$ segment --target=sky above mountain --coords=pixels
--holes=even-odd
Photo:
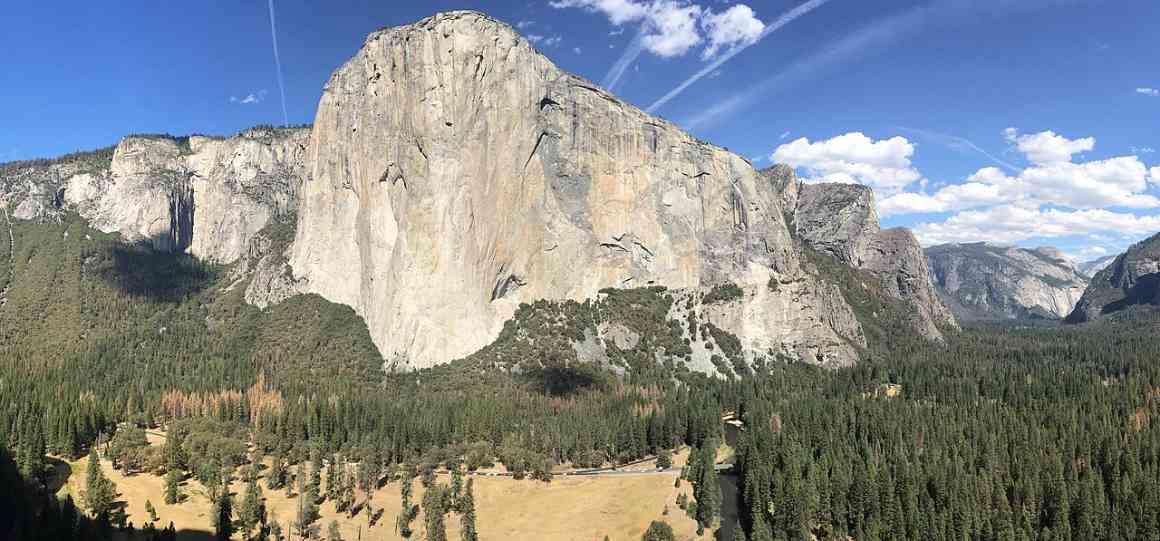
[[[21,2],[8,7],[0,47],[5,52],[0,75],[0,161],[50,156],[113,144],[125,134],[147,132],[228,134],[255,124],[311,123],[325,80],[377,28],[409,23],[442,9],[478,9],[508,22],[561,67],[595,81],[638,106],[751,159],[759,168],[784,161],[810,181],[860,182],[874,187],[885,226],[910,226],[925,244],[985,240],[1031,246],[1051,244],[1082,260],[1112,253],[1160,230],[1160,31],[1160,3],[1153,0],[798,0],[535,0],[474,2],[312,1],[273,0],[208,5],[166,2],[74,3]]]

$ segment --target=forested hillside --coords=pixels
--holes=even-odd
[[[371,507],[369,483],[405,483],[439,469],[464,473],[496,463],[517,475],[548,481],[560,466],[589,467],[628,462],[686,445],[697,449],[686,475],[696,488],[686,510],[709,530],[723,526],[710,453],[722,438],[720,415],[735,410],[746,423],[737,446],[741,529],[749,539],[1148,539],[1160,534],[1160,423],[1155,423],[1160,372],[1155,320],[1138,318],[1107,325],[1060,329],[970,328],[933,344],[903,330],[901,305],[883,300],[864,276],[807,251],[809,272],[840,286],[870,339],[863,364],[832,371],[777,359],[748,365],[732,355],[728,333],[698,323],[696,333],[717,346],[720,368],[712,378],[670,361],[688,355],[687,326],[666,318],[676,304],[715,305],[736,295],[728,286],[699,297],[675,298],[662,288],[611,291],[590,303],[542,303],[523,307],[494,344],[465,360],[408,374],[385,375],[364,326],[351,310],[305,295],[262,311],[245,304],[230,269],[124,244],[69,217],[61,223],[16,223],[8,300],[0,310],[0,439],[29,486],[55,486],[54,461],[95,453],[124,471],[173,478],[174,506],[189,497],[175,487],[186,478],[212,488],[250,475],[248,463],[270,463],[271,490],[322,472],[321,464],[354,464],[325,485],[360,487],[315,497],[355,508]],[[607,345],[605,363],[584,362],[573,347],[601,324],[622,326],[641,338],[630,346]],[[69,509],[32,496],[12,514],[34,516],[1,524],[11,538],[46,515],[79,522]],[[120,518],[112,495],[79,504],[97,523],[78,525],[89,539],[110,535]],[[308,514],[278,528],[317,534],[321,526]],[[409,531],[418,508],[384,509]],[[145,430],[166,430],[165,446],[146,445]],[[240,527],[256,515],[227,510]],[[250,525],[250,530],[272,534],[272,523]],[[168,535],[159,524],[149,524],[154,537]],[[229,498],[210,492],[219,508]]]

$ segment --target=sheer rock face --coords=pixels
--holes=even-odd
[[[379,349],[396,368],[429,366],[465,355],[492,341],[520,301],[593,297],[600,288],[657,285],[689,289],[729,281],[763,293],[748,295],[737,310],[744,314],[731,329],[750,350],[781,352],[813,362],[850,363],[857,355],[843,336],[860,335],[857,328],[834,329],[822,300],[807,287],[765,290],[771,277],[792,282],[804,276],[782,213],[781,194],[741,157],[696,140],[669,123],[649,116],[582,79],[559,70],[507,25],[473,12],[453,12],[371,34],[358,54],[335,72],[325,87],[312,133],[307,180],[302,190],[297,235],[289,256],[292,269],[308,290],[352,307],[364,317]]]
[[[32,167],[9,178],[22,178],[24,182],[11,182],[6,199],[17,199],[15,217],[26,220],[47,219],[64,210],[75,210],[100,231],[120,233],[127,241],[149,243],[156,249],[189,253],[202,259],[219,263],[232,263],[245,253],[248,242],[274,218],[291,215],[297,206],[297,191],[302,177],[308,129],[255,129],[225,140],[195,136],[183,140],[153,136],[128,136],[118,144],[108,165],[82,167],[69,163]]]
[[[872,190],[864,185],[835,183],[803,183],[797,180],[791,169],[780,165],[763,171],[763,175],[782,188],[783,201],[792,202],[792,227],[798,239],[815,250],[829,255],[852,267],[869,271],[878,276],[885,290],[894,297],[906,301],[913,310],[911,323],[917,331],[928,338],[937,339],[942,337],[941,328],[956,328],[957,324],[951,312],[939,297],[935,288],[920,245],[912,233],[904,228],[881,230]]]
[[[1098,320],[1143,307],[1160,306],[1160,233],[1131,247],[1094,276],[1075,308],[1067,318],[1069,323],[1079,323]]]
[[[1086,287],[1087,281],[1059,251],[1050,247],[1042,247],[1035,250],[982,243],[940,245],[928,248],[926,254],[932,272],[941,291],[960,318],[978,320],[1029,319],[1062,319],[1070,313]]]

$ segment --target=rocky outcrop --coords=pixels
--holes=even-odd
[[[911,325],[925,337],[941,338],[943,329],[955,328],[957,324],[951,312],[937,295],[920,244],[909,230],[901,228],[881,230],[872,188],[856,184],[830,183],[801,183],[787,166],[779,165],[762,171],[763,176],[780,189],[787,204],[792,203],[792,227],[797,238],[812,249],[831,256],[844,264],[871,272],[878,278],[886,293],[907,303],[911,309]]]
[[[728,281],[755,293],[743,298],[732,331],[749,351],[767,351],[831,365],[853,362],[857,353],[846,336],[859,334],[855,328],[835,328],[824,299],[807,284],[782,210],[781,195],[741,157],[697,140],[667,122],[649,116],[585,80],[561,71],[505,24],[474,12],[452,12],[371,34],[358,54],[333,74],[321,98],[310,145],[308,179],[302,190],[297,235],[289,257],[295,276],[310,291],[352,307],[366,319],[373,339],[389,362],[400,368],[429,366],[463,356],[492,341],[520,303],[540,299],[585,299],[608,287],[639,287],[656,284],[678,289],[701,288]],[[808,286],[769,290],[770,278]]]
[[[793,223],[793,212],[797,207],[800,183],[792,166],[784,164],[776,164],[759,172],[781,195],[782,208],[787,212],[787,222]]]
[[[1063,254],[1051,247],[1028,249],[984,243],[966,243],[941,245],[928,248],[926,254],[932,273],[941,292],[960,318],[970,320],[1061,319],[1069,314],[1082,294],[1087,281]]]
[[[303,173],[308,129],[252,129],[230,138],[147,136],[127,136],[112,151],[106,163],[98,156],[85,160],[62,160],[50,163],[30,163],[24,167],[13,167],[6,173],[0,199],[14,203],[14,217],[26,220],[49,219],[59,212],[75,210],[95,228],[105,232],[117,232],[128,241],[148,243],[158,250],[186,252],[208,261],[230,264],[242,256],[252,238],[274,218],[291,214],[297,206],[297,194]]]
[[[1075,308],[1067,318],[1069,323],[1079,323],[1099,320],[1147,307],[1160,306],[1160,233],[1132,246],[1093,277]]]

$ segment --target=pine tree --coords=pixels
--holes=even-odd
[[[462,496],[463,484],[463,479],[459,468],[456,466],[451,471],[451,480],[449,496],[451,503],[451,510],[458,512],[462,512],[459,503]]]
[[[402,537],[409,538],[413,533],[410,525],[415,515],[415,508],[411,501],[413,478],[409,473],[401,482],[401,509],[396,521],[396,528]]]
[[[674,541],[675,537],[674,533],[670,525],[663,521],[652,521],[642,537],[642,541]]]
[[[276,490],[286,485],[287,470],[284,456],[280,454],[275,456],[271,464],[271,467],[267,475],[267,487],[272,490]]]
[[[261,488],[256,477],[251,477],[248,482],[239,517],[244,539],[251,539],[252,533],[261,531],[266,520],[266,512],[265,503]]]
[[[710,439],[697,451],[698,456],[696,472],[697,476],[694,480],[694,497],[697,503],[696,512],[696,518],[701,526],[708,527],[712,525],[718,514],[721,500],[720,487],[717,480],[717,474],[715,469],[716,451],[715,441]]]
[[[171,468],[166,472],[165,484],[164,502],[169,505],[174,505],[180,501],[179,484],[179,471],[175,468]]]
[[[293,526],[300,539],[312,538],[317,535],[318,527],[315,523],[319,520],[319,513],[315,497],[312,497],[304,476],[299,476],[298,481],[298,503],[296,516]]]
[[[271,520],[269,526],[269,536],[268,536],[271,541],[285,541],[283,530],[281,524],[276,520]]]
[[[215,504],[214,519],[215,536],[217,540],[222,541],[230,539],[234,532],[232,501],[232,496],[227,487],[218,497]]]
[[[663,469],[667,469],[672,467],[672,451],[667,448],[663,448],[658,451],[656,463],[658,468]]]
[[[310,479],[306,489],[312,502],[319,502],[321,486],[321,474],[322,462],[317,453],[315,453],[311,461]]]
[[[333,501],[338,501],[341,487],[341,468],[339,465],[339,460],[337,454],[330,458],[326,471],[326,482],[325,499]]]
[[[339,512],[353,511],[355,499],[355,481],[352,475],[347,472],[339,476],[339,487],[337,495],[336,508]]]
[[[156,511],[150,500],[147,499],[145,503],[145,509],[152,523],[158,521],[158,516]]]
[[[446,496],[444,487],[434,484],[424,492],[422,504],[425,522],[427,541],[447,541],[446,536],[444,517],[446,511],[444,504]]]
[[[458,501],[461,517],[461,541],[478,541],[478,534],[476,530],[476,515],[473,491],[473,479],[468,478],[462,497]]]
[[[99,520],[109,520],[115,502],[116,492],[115,486],[103,473],[95,446],[90,449],[86,482],[85,503],[91,515]]]
[[[183,454],[177,430],[171,426],[170,429],[166,434],[166,438],[162,448],[162,457],[164,465],[168,470],[180,469],[185,466]]]

